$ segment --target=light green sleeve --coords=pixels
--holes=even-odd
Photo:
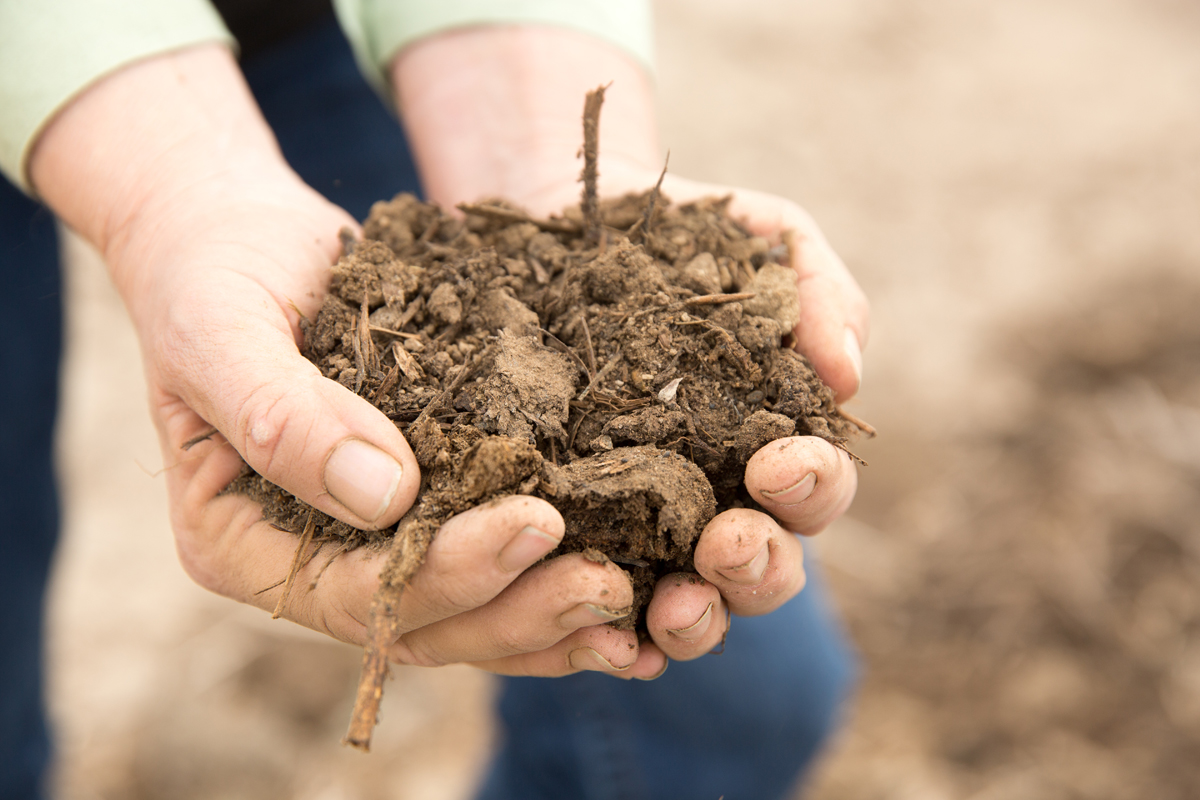
[[[13,182],[30,192],[27,169],[32,148],[45,125],[73,98],[98,79],[130,63],[165,52],[203,43],[226,42],[233,46],[233,39],[213,7],[205,0],[0,0],[0,170]]]
[[[453,28],[494,24],[536,24],[570,28],[610,42],[631,54],[649,69],[653,69],[652,17],[649,0],[333,0],[339,20],[353,47],[361,69],[374,86],[387,95],[389,63],[403,47],[421,38]]]

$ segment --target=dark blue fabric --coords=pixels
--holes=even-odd
[[[6,374],[0,385],[0,522],[5,526],[3,555],[0,564],[0,726],[0,800],[38,800],[43,797],[39,786],[52,754],[43,705],[43,607],[49,568],[59,525],[52,442],[61,354],[61,291],[55,226],[52,214],[0,179],[0,324],[0,361]],[[241,65],[287,159],[306,181],[362,220],[373,201],[418,188],[415,171],[400,126],[358,74],[350,50],[331,16],[284,45],[266,51]]]
[[[62,301],[55,226],[52,215],[20,193],[13,185],[0,178],[0,347],[0,362],[6,374],[0,384],[0,524],[4,529],[0,569],[0,688],[0,799],[29,800],[43,796],[38,784],[51,755],[43,706],[42,628],[45,590],[60,521],[52,452],[53,427],[58,399]]]
[[[561,679],[505,679],[499,707],[504,729],[505,742],[486,779],[480,800],[668,800],[677,799],[774,800],[787,797],[837,722],[838,712],[855,679],[855,662],[825,604],[823,589],[814,569],[804,592],[773,614],[756,618],[734,618],[723,652],[686,663],[672,663],[662,677],[653,682],[623,681],[595,673],[583,673]]]
[[[400,191],[418,192],[418,179],[405,137],[395,117],[389,112],[358,71],[351,50],[330,14],[323,23],[286,42],[241,63],[247,80],[289,163],[309,185],[362,221],[375,201],[389,199]]]

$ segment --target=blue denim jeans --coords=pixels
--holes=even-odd
[[[594,673],[560,679],[504,679],[499,709],[504,738],[480,795],[487,800],[688,798],[784,798],[833,726],[854,674],[854,661],[825,605],[817,576],[800,596],[771,616],[735,620],[723,654],[671,665],[664,677],[652,682],[621,681]],[[50,449],[59,352],[59,288],[52,217],[6,184],[0,187],[0,266],[7,280],[21,284],[13,295],[0,290],[0,359],[7,371],[0,399],[1,510],[9,527],[0,566],[0,635],[5,643],[0,680],[0,800],[38,798],[37,781],[50,755],[41,706],[41,611],[47,568],[58,524]],[[417,176],[400,126],[362,79],[332,16],[291,40],[254,56],[242,65],[248,81],[290,164],[309,184],[362,220],[374,201],[418,188]]]
[[[623,681],[593,672],[556,679],[505,679],[499,708],[506,735],[481,792],[483,800],[548,800],[561,797],[582,800],[718,800],[776,800],[787,796],[834,726],[854,673],[854,662],[824,604],[820,583],[810,574],[810,583],[799,596],[769,616],[733,619],[723,651],[691,662],[671,664],[664,675],[653,682]]]
[[[45,589],[60,522],[52,453],[52,438],[58,394],[58,374],[61,345],[61,289],[54,218],[48,211],[25,198],[15,187],[0,177],[0,362],[5,374],[0,384],[0,648],[0,800],[40,797],[39,782],[51,752],[43,708],[43,614]]]

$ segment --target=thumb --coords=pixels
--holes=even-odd
[[[322,511],[358,528],[375,529],[393,524],[412,504],[420,482],[419,468],[409,446],[395,425],[364,399],[321,374],[316,366],[299,354],[289,329],[270,315],[246,315],[254,303],[241,303],[237,324],[222,324],[210,314],[201,326],[178,324],[159,352],[173,355],[158,361],[171,364],[163,388],[176,394],[196,413],[221,432],[252,468],[275,484]],[[197,335],[184,342],[188,330]]]
[[[259,374],[227,414],[230,422],[219,426],[252,468],[271,481],[324,512],[358,528],[383,528],[395,522],[412,505],[419,483],[419,468],[407,443],[395,426],[368,402],[336,382],[323,377],[307,360],[297,356],[297,360],[264,380]]]

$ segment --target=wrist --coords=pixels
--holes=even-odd
[[[286,165],[243,80],[231,53],[222,45],[205,45],[165,54],[134,63],[93,84],[53,118],[37,142],[30,161],[31,180],[39,194],[64,221],[98,249],[111,262],[141,230],[169,228],[191,195],[199,202],[221,184],[298,181]]]
[[[489,196],[504,196],[529,205],[532,212],[558,209],[536,207],[575,182],[583,163],[576,157],[582,142],[581,117],[585,92],[611,82],[600,124],[601,170],[617,172],[655,170],[660,166],[651,82],[641,65],[618,48],[585,35],[552,27],[495,26],[458,30],[433,36],[404,49],[393,62],[391,72],[397,100],[428,197],[445,206]]]
[[[135,321],[141,323],[171,279],[169,271],[199,249],[236,248],[241,238],[255,238],[257,220],[274,209],[299,210],[297,215],[321,228],[304,239],[320,238],[330,260],[336,256],[336,232],[344,217],[303,183],[286,164],[229,51],[221,46],[201,46],[157,56],[131,65],[90,86],[52,121],[39,139],[30,163],[31,178],[40,195],[58,215],[101,253]]]

